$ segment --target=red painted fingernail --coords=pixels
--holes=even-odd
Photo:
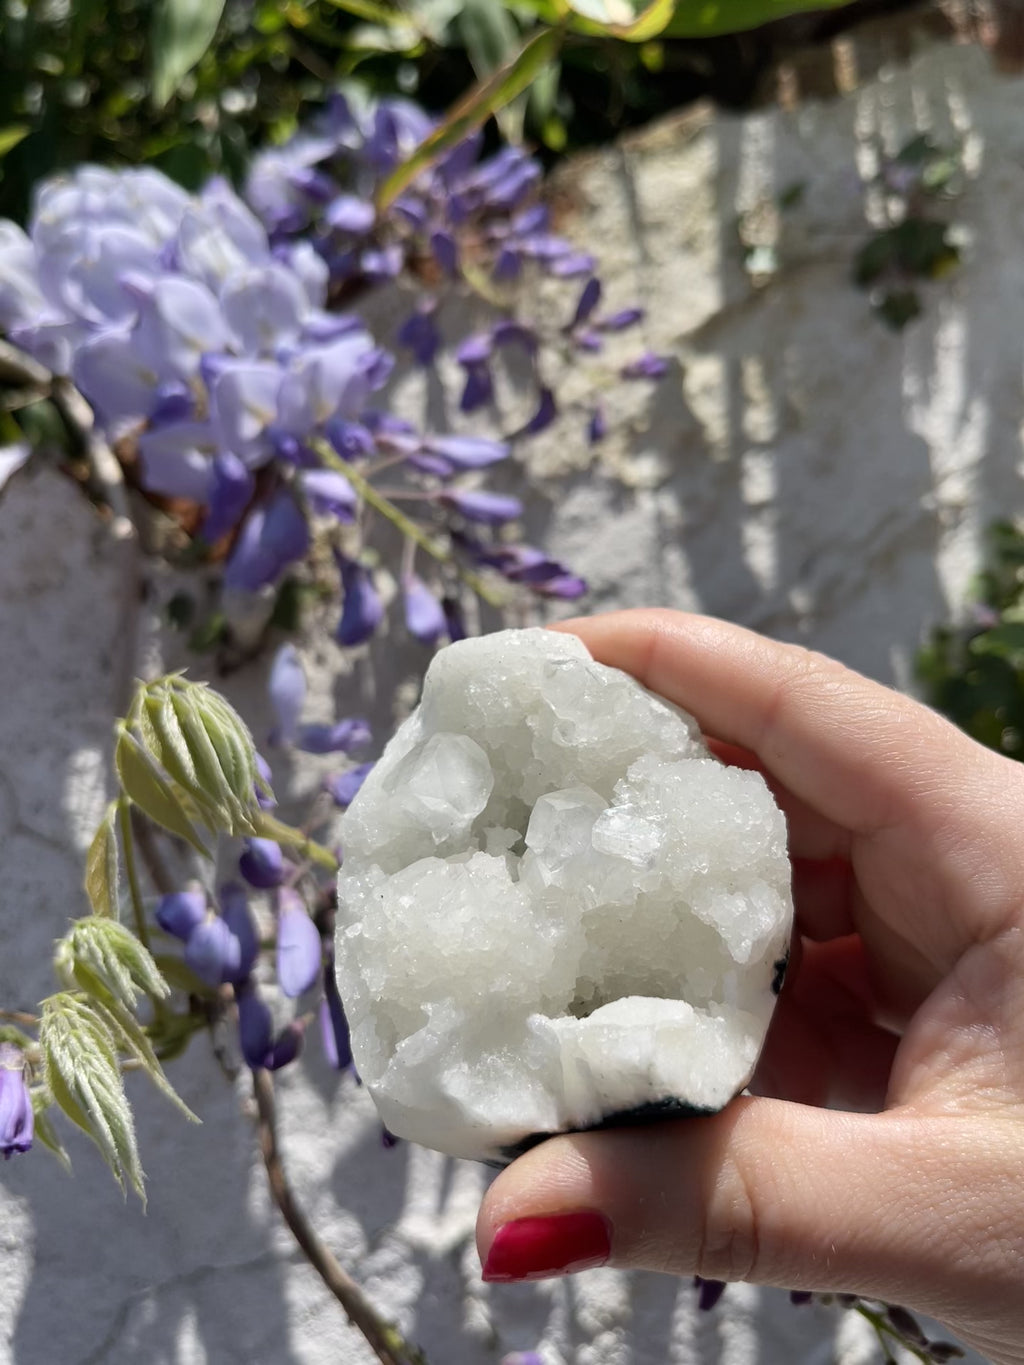
[[[611,1224],[602,1214],[590,1210],[560,1215],[520,1219],[503,1225],[494,1238],[482,1272],[484,1282],[499,1282],[538,1279],[575,1272],[603,1265],[611,1255]]]

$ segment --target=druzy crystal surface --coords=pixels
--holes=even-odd
[[[336,963],[357,1068],[389,1130],[454,1155],[500,1162],[543,1135],[651,1115],[719,1110],[748,1083],[761,1047],[785,962],[792,916],[785,822],[759,774],[725,766],[709,753],[692,719],[623,673],[594,662],[576,636],[542,630],[507,631],[454,644],[437,654],[426,676],[421,704],[397,732],[343,819]]]

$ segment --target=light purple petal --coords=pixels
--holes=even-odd
[[[455,238],[450,232],[443,230],[437,230],[431,234],[430,240],[431,250],[437,263],[445,275],[453,277],[457,274],[459,266],[459,249]]]
[[[328,206],[325,213],[325,220],[332,229],[361,236],[367,233],[373,228],[377,214],[372,203],[349,194],[343,194],[336,197]]]
[[[446,632],[446,623],[443,609],[439,601],[420,578],[411,574],[404,577],[402,587],[406,628],[412,637],[425,644],[434,644]]]
[[[242,980],[249,975],[258,957],[260,945],[257,929],[250,910],[247,893],[240,884],[232,882],[224,885],[218,894],[222,918],[239,942],[240,958],[238,971]]]
[[[325,973],[325,993],[321,1002],[319,1019],[324,1052],[330,1066],[336,1070],[344,1070],[352,1063],[352,1057],[349,1028],[334,976],[332,963],[328,963]]]
[[[141,483],[145,490],[165,496],[188,499],[205,506],[209,504],[213,480],[213,452],[216,447],[212,431],[206,423],[184,422],[172,424],[142,433],[137,442],[141,471]]]
[[[291,999],[297,997],[312,987],[319,977],[322,965],[323,948],[319,932],[296,893],[286,894],[282,891],[279,902],[277,941],[277,976],[282,992]]]
[[[460,410],[465,413],[470,413],[490,403],[493,398],[493,380],[488,364],[477,364],[466,368],[466,380],[460,400]]]
[[[549,262],[547,266],[548,273],[559,278],[568,278],[590,273],[596,268],[596,260],[593,255],[586,253],[571,253],[566,255],[559,256]]]
[[[597,320],[595,325],[601,330],[613,332],[624,330],[640,322],[645,317],[645,309],[635,306],[620,310]]]
[[[343,773],[324,778],[324,786],[339,807],[347,807],[354,799],[374,765],[371,761],[356,766]]]
[[[602,409],[598,406],[593,412],[587,424],[587,436],[588,444],[593,445],[598,443],[604,439],[607,433],[607,423]]]
[[[483,490],[470,490],[450,489],[443,494],[440,501],[458,512],[468,520],[484,524],[497,525],[517,519],[522,515],[523,507],[520,499]]]
[[[228,588],[253,592],[277,580],[288,564],[302,557],[309,548],[309,532],[307,524],[292,495],[283,489],[274,494],[267,505],[253,508],[243,526],[224,571],[224,583]]]
[[[310,309],[307,290],[298,275],[283,265],[272,262],[259,267],[250,268],[228,279],[221,291],[220,298],[225,320],[240,341],[244,350],[251,355],[271,355],[277,347],[298,338]]]
[[[301,471],[299,481],[305,495],[316,513],[336,516],[341,522],[353,522],[358,504],[358,498],[349,480],[341,472],[331,469],[313,469]]]
[[[231,451],[223,451],[214,457],[212,465],[212,478],[209,486],[207,515],[201,527],[202,538],[212,545],[235,528],[245,511],[251,498],[254,486],[253,476],[239,457]]]
[[[273,1024],[269,1008],[252,986],[237,993],[237,1001],[239,1020],[240,1045],[244,1061],[254,1070],[265,1066],[271,1049]]]
[[[661,378],[668,370],[668,360],[651,352],[645,352],[644,354],[622,367],[621,374],[624,379],[646,379],[655,380]]]
[[[591,276],[584,285],[579,298],[573,318],[569,325],[570,330],[579,326],[589,318],[599,303],[602,291],[601,281],[595,276]]]
[[[531,418],[516,434],[520,436],[536,434],[546,429],[554,420],[557,414],[557,408],[552,390],[546,386],[541,389],[537,411]]]
[[[159,377],[157,371],[140,355],[133,336],[127,329],[99,332],[76,349],[71,373],[78,388],[105,422],[126,418],[140,418],[148,413],[153,403]]]
[[[160,899],[155,910],[155,919],[162,929],[183,941],[187,941],[193,930],[205,919],[207,908],[206,894],[201,891],[179,891],[165,894]]]
[[[256,889],[269,889],[280,885],[285,876],[285,862],[281,848],[274,840],[258,838],[244,840],[244,849],[239,858],[238,869],[243,879]]]
[[[372,636],[383,619],[384,611],[383,603],[373,584],[370,574],[363,566],[353,561],[339,559],[344,593],[342,614],[335,636],[340,645],[349,647],[363,644]]]
[[[368,722],[362,718],[347,718],[331,725],[311,724],[301,726],[295,743],[301,751],[317,754],[340,752],[349,753],[363,747],[371,741],[372,735]]]
[[[507,443],[483,437],[455,435],[426,437],[423,445],[429,453],[438,455],[460,469],[482,468],[504,460],[509,455],[510,447]]]
[[[277,723],[274,735],[274,742],[280,744],[290,744],[294,742],[307,693],[307,680],[298,652],[293,644],[287,643],[280,647],[275,655],[268,678],[268,693]]]
[[[222,917],[216,915],[205,919],[193,929],[186,943],[184,958],[186,963],[203,982],[212,987],[239,978],[241,951],[239,941]]]

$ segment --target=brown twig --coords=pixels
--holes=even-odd
[[[254,1094],[258,1113],[258,1136],[272,1197],[302,1252],[341,1305],[353,1325],[361,1332],[383,1365],[427,1365],[420,1350],[406,1343],[397,1328],[379,1315],[366,1298],[362,1290],[341,1266],[315,1232],[296,1202],[284,1172],[277,1140],[274,1089],[269,1072],[262,1068],[253,1071]]]

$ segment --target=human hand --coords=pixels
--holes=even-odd
[[[984,749],[928,708],[802,648],[776,643],[724,622],[670,611],[631,611],[567,623],[599,661],[623,669],[694,715],[723,759],[762,770],[788,819],[796,911],[793,959],[752,1089],[717,1115],[636,1128],[553,1137],[499,1174],[482,1204],[476,1236],[487,1279],[537,1278],[602,1263],[804,1290],[839,1291],[900,1303],[937,1317],[998,1365],[1024,1363],[1024,766]]]

